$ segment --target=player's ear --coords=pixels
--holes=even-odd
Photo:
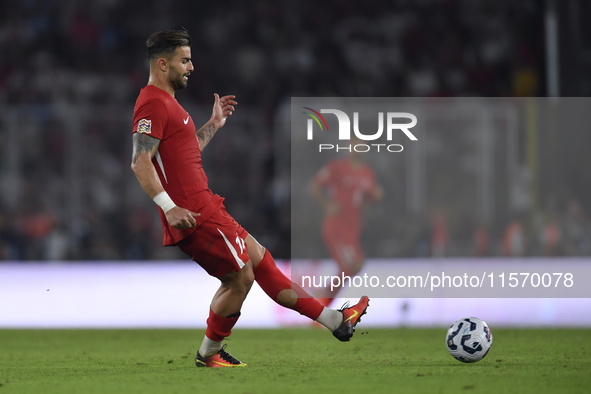
[[[168,61],[166,58],[162,57],[157,60],[157,63],[158,67],[161,71],[166,72],[168,69]]]

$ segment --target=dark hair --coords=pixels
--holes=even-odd
[[[156,32],[151,35],[146,42],[147,51],[149,60],[162,56],[169,56],[175,51],[177,47],[186,46],[191,46],[191,39],[186,29],[181,30],[165,30]]]

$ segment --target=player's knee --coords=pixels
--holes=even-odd
[[[298,297],[295,291],[291,289],[285,289],[281,291],[278,293],[276,302],[283,306],[289,308],[294,306],[298,299]]]
[[[233,273],[233,275],[226,276],[222,282],[222,287],[226,288],[229,291],[235,296],[244,299],[247,295],[254,281],[254,274],[252,274],[252,270],[249,272],[248,268],[244,267],[241,271]]]
[[[255,276],[253,271],[252,264],[246,264],[241,271],[242,275],[242,282],[245,287],[249,290],[253,284],[255,280]]]

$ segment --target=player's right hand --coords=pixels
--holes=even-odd
[[[173,228],[181,230],[189,228],[193,228],[196,226],[196,222],[195,217],[202,215],[199,213],[195,213],[183,208],[176,206],[165,213],[166,218],[168,222]]]
[[[326,212],[327,215],[332,216],[338,215],[341,211],[341,209],[340,205],[332,201],[327,203],[325,208]]]

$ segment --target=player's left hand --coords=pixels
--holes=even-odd
[[[215,100],[212,113],[211,121],[216,125],[216,129],[223,127],[226,121],[227,117],[232,115],[235,110],[234,106],[238,104],[235,100],[235,95],[230,95],[224,96],[220,98],[218,94],[214,93]]]

